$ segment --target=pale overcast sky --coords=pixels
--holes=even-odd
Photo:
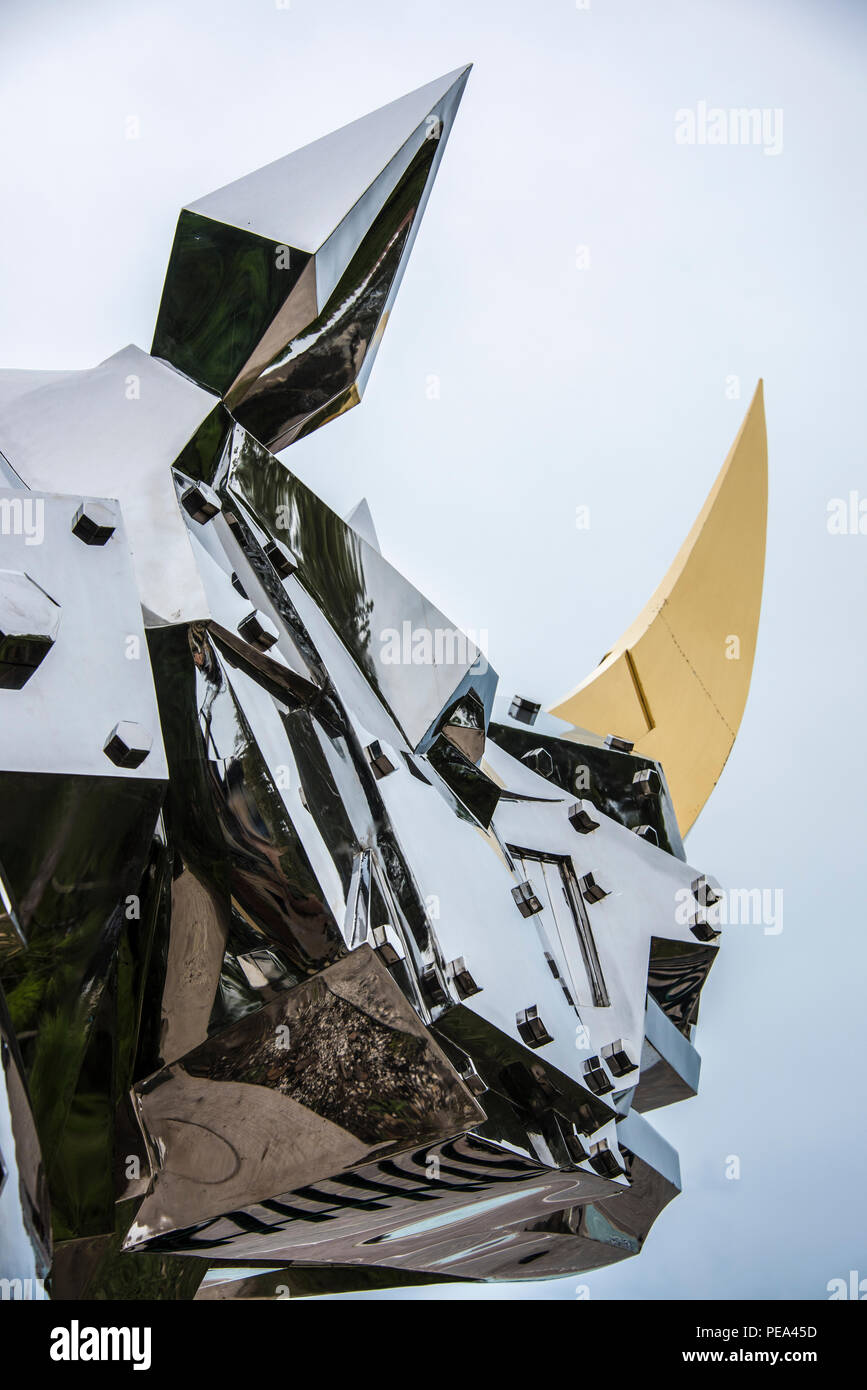
[[[0,224],[0,365],[31,368],[89,367],[131,341],[148,349],[177,212],[187,202],[470,60],[475,68],[362,406],[290,449],[285,462],[342,513],[367,495],[385,553],[458,624],[482,632],[502,689],[552,703],[584,677],[643,605],[685,536],[729,447],[759,376],[765,379],[771,482],[765,599],[751,697],[732,759],[687,845],[689,860],[730,886],[784,890],[784,931],[731,927],[703,998],[698,1044],[704,1060],[700,1097],[650,1118],[680,1151],[685,1193],[660,1217],[640,1257],[583,1279],[460,1290],[459,1297],[573,1297],[576,1283],[588,1283],[592,1298],[825,1298],[829,1279],[867,1272],[864,978],[867,950],[862,899],[867,781],[863,733],[867,536],[828,534],[829,499],[867,494],[864,427],[866,7],[857,0],[598,0],[388,2],[336,0],[136,0],[4,0],[0,14],[4,214]],[[700,106],[777,111],[773,149],[677,144],[676,113]],[[590,530],[575,529],[576,507],[590,507]],[[740,1157],[741,1179],[725,1179],[727,1156]],[[430,376],[440,377],[439,400],[427,398]]]

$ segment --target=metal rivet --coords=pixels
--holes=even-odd
[[[217,494],[203,481],[189,484],[181,494],[181,504],[191,517],[200,524],[204,525],[220,512],[222,504]]]
[[[636,1070],[639,1064],[632,1046],[628,1040],[618,1039],[613,1042],[604,1046],[601,1050],[601,1056],[614,1076],[620,1077]]]
[[[511,890],[513,898],[522,916],[526,918],[543,911],[543,904],[536,895],[529,881],[524,881]]]
[[[598,1142],[591,1144],[589,1161],[591,1166],[599,1175],[613,1179],[623,1176],[625,1170],[606,1139],[602,1139]]]
[[[634,747],[634,742],[628,740],[615,735],[607,735],[604,740],[605,746],[614,751],[626,753],[631,753]]]
[[[530,725],[534,724],[541,708],[540,704],[516,695],[512,700],[509,709],[509,717],[517,721]]]
[[[590,802],[583,800],[578,800],[569,808],[568,818],[572,826],[578,833],[587,834],[598,828],[600,823],[593,819],[591,812],[595,809]]]
[[[131,769],[140,766],[150,753],[153,742],[152,735],[141,725],[133,721],[120,721],[113,729],[104,746],[105,755],[119,767]]]
[[[633,785],[638,795],[642,797],[647,797],[658,795],[661,789],[661,782],[658,772],[652,768],[645,768],[636,772],[633,777]]]
[[[292,575],[297,569],[297,562],[288,550],[277,541],[271,540],[264,545],[264,553],[270,562],[281,581]]]
[[[485,1082],[479,1074],[474,1064],[468,1060],[465,1065],[458,1073],[464,1084],[471,1093],[475,1095],[480,1095],[488,1089]]]
[[[598,1095],[606,1094],[615,1088],[598,1055],[594,1054],[583,1062],[583,1071],[585,1084],[589,1090]]]
[[[595,903],[600,901],[610,894],[596,882],[593,873],[588,873],[579,879],[579,885],[585,900],[591,903]]]
[[[640,838],[653,845],[658,846],[659,842],[656,830],[651,825],[643,824],[634,828],[634,833]]]
[[[480,988],[467,968],[464,957],[458,957],[448,965],[448,973],[458,994],[462,999],[470,997],[480,992]]]
[[[71,527],[72,533],[89,546],[104,546],[114,533],[116,528],[116,520],[114,512],[104,503],[89,501],[81,504],[74,515]]]
[[[554,1041],[538,1014],[538,1009],[535,1005],[523,1010],[516,1015],[516,1024],[519,1035],[526,1044],[533,1048],[538,1048]]]
[[[721,893],[717,891],[717,886],[707,876],[701,875],[692,882],[691,891],[699,903],[707,907],[712,906],[721,900]]]
[[[265,617],[255,609],[238,624],[238,631],[243,639],[259,650],[265,652],[275,645],[279,638],[278,629]]]
[[[428,965],[421,970],[419,981],[423,995],[429,1007],[434,1008],[443,1007],[450,1002],[449,997],[443,985],[435,965]]]
[[[522,754],[521,760],[537,774],[546,778],[552,775],[554,768],[553,760],[549,751],[541,746]]]
[[[366,747],[365,752],[377,779],[379,780],[387,776],[396,770],[395,766],[384,750],[380,741],[376,740]]]
[[[371,939],[373,947],[387,966],[395,965],[401,961],[402,957],[388,936],[387,926],[381,925],[371,929]]]
[[[560,1132],[571,1161],[576,1165],[588,1159],[588,1152],[583,1143],[579,1132],[575,1124],[556,1114]]]
[[[715,941],[721,934],[720,930],[707,921],[703,914],[699,913],[691,917],[690,928],[693,935],[701,942],[708,943]]]

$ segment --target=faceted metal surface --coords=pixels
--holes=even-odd
[[[0,689],[19,689],[27,682],[51,650],[57,638],[61,614],[60,607],[29,574],[20,570],[0,570]]]
[[[149,731],[154,745],[147,760],[129,769],[129,775],[161,779],[167,775],[142,613],[141,596],[125,525],[117,501],[92,499],[112,534],[102,545],[83,544],[72,526],[84,503],[81,497],[28,492],[27,499],[38,509],[44,536],[40,544],[29,544],[26,533],[0,535],[0,632],[0,660],[19,664],[28,676],[19,689],[0,687],[0,773],[23,772],[110,775],[113,771],[103,750],[111,731],[121,721],[133,721]]]
[[[401,1152],[407,1144],[424,1145],[468,1130],[484,1116],[375,953],[365,945],[310,980],[290,988],[135,1088],[135,1102],[149,1151],[164,1155],[126,1244],[131,1248],[170,1231],[181,1231],[232,1210],[329,1177],[337,1169]]]
[[[368,378],[470,70],[464,67],[303,148],[190,204],[180,215],[151,351],[223,398],[238,420],[269,449],[279,450],[358,402]]]
[[[468,73],[465,68],[183,210],[172,251],[151,357],[131,346],[89,372],[0,373],[0,982],[8,1000],[6,1093],[0,1092],[0,1203],[25,1193],[0,1232],[0,1268],[48,1269],[55,1297],[253,1297],[283,1281],[303,1294],[459,1279],[532,1279],[599,1267],[638,1252],[654,1219],[680,1188],[677,1157],[641,1113],[697,1093],[699,1062],[692,1040],[701,989],[718,950],[717,883],[688,863],[664,769],[614,697],[589,733],[522,697],[495,699],[497,678],[483,653],[383,557],[366,501],[341,519],[272,453],[355,403],[364,387]],[[678,778],[692,755],[691,732],[677,753]]]
[[[38,1139],[28,1096],[23,1064],[3,992],[0,988],[0,1234],[0,1280],[11,1282],[4,1286],[4,1298],[44,1298],[44,1282],[49,1272],[52,1252],[51,1219],[48,1192]]]
[[[120,499],[147,626],[203,619],[209,614],[173,486],[170,467],[217,399],[135,346],[128,346],[91,370],[49,374],[0,371],[0,448],[25,486],[38,491]],[[4,380],[13,376],[14,391]]]

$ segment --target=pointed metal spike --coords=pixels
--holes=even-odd
[[[370,508],[366,498],[362,498],[345,518],[348,525],[371,546],[379,553],[382,553]]]

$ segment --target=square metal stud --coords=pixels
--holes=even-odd
[[[425,1000],[429,1007],[434,1008],[443,1007],[451,1002],[434,965],[427,965],[420,973],[419,982]]]
[[[559,1128],[569,1156],[573,1163],[578,1164],[587,1160],[589,1156],[578,1130],[574,1124],[558,1116]]]
[[[295,557],[279,542],[272,540],[265,544],[264,553],[270,562],[278,576],[282,581],[296,572],[298,566]]]
[[[633,785],[638,795],[642,797],[648,797],[658,795],[661,789],[661,782],[658,772],[652,768],[645,768],[636,772],[633,777]]]
[[[604,897],[608,896],[608,891],[603,889],[596,881],[592,873],[588,873],[579,879],[579,883],[583,896],[587,902],[594,903],[601,901]]]
[[[618,1039],[613,1042],[602,1047],[600,1055],[613,1075],[621,1077],[638,1069],[638,1062],[632,1045],[628,1040]]]
[[[590,802],[583,800],[578,800],[569,808],[568,817],[573,829],[582,834],[588,834],[598,828],[600,823],[593,819],[592,813],[595,809]]]
[[[459,1071],[460,1078],[469,1091],[474,1095],[480,1095],[485,1092],[488,1088],[486,1084],[478,1072],[473,1062],[467,1059],[465,1064]]]
[[[516,1015],[517,1030],[521,1038],[529,1047],[538,1048],[550,1043],[553,1039],[538,1014],[537,1006],[531,1006]]]
[[[604,740],[605,746],[612,750],[627,753],[632,753],[634,746],[634,742],[611,734],[606,736]]]
[[[540,704],[531,701],[516,694],[513,698],[509,708],[509,717],[517,721],[533,726],[541,708]]]
[[[594,1054],[583,1062],[582,1066],[584,1082],[588,1089],[597,1095],[607,1094],[615,1088],[598,1055]]]
[[[76,512],[71,525],[72,532],[87,545],[100,547],[105,545],[115,532],[117,520],[111,509],[103,503],[96,501],[83,502]]]
[[[188,485],[181,494],[181,504],[191,517],[203,526],[222,510],[222,504],[218,496],[208,484],[200,481]]]
[[[614,1151],[610,1147],[606,1138],[591,1144],[589,1162],[594,1171],[601,1176],[613,1179],[623,1176],[625,1170]]]
[[[525,881],[511,890],[513,898],[522,916],[526,918],[543,911],[543,904],[536,895],[529,881]]]
[[[117,766],[124,768],[138,768],[150,753],[153,743],[152,735],[139,724],[133,721],[120,721],[111,732],[104,746],[105,755]]]
[[[658,846],[659,842],[656,830],[651,825],[643,824],[634,828],[634,832],[638,837],[655,846]]]
[[[371,936],[371,943],[383,962],[388,966],[394,965],[401,961],[402,957],[388,937],[386,926],[377,926],[372,929]]]
[[[691,917],[690,928],[693,935],[701,942],[708,943],[715,941],[721,934],[720,930],[707,921],[703,914],[699,913]]]
[[[476,983],[472,975],[468,969],[464,957],[458,957],[448,965],[448,973],[460,998],[468,998],[480,992],[480,988]]]
[[[392,773],[397,769],[385,752],[380,741],[376,740],[366,747],[365,751],[374,773],[378,780]]]
[[[721,900],[721,893],[716,891],[716,887],[706,875],[701,875],[692,882],[691,889],[694,896],[702,906],[709,907],[714,905]]]
[[[279,638],[278,630],[271,621],[256,610],[252,610],[238,625],[238,632],[244,640],[261,651],[266,651],[276,644]]]

